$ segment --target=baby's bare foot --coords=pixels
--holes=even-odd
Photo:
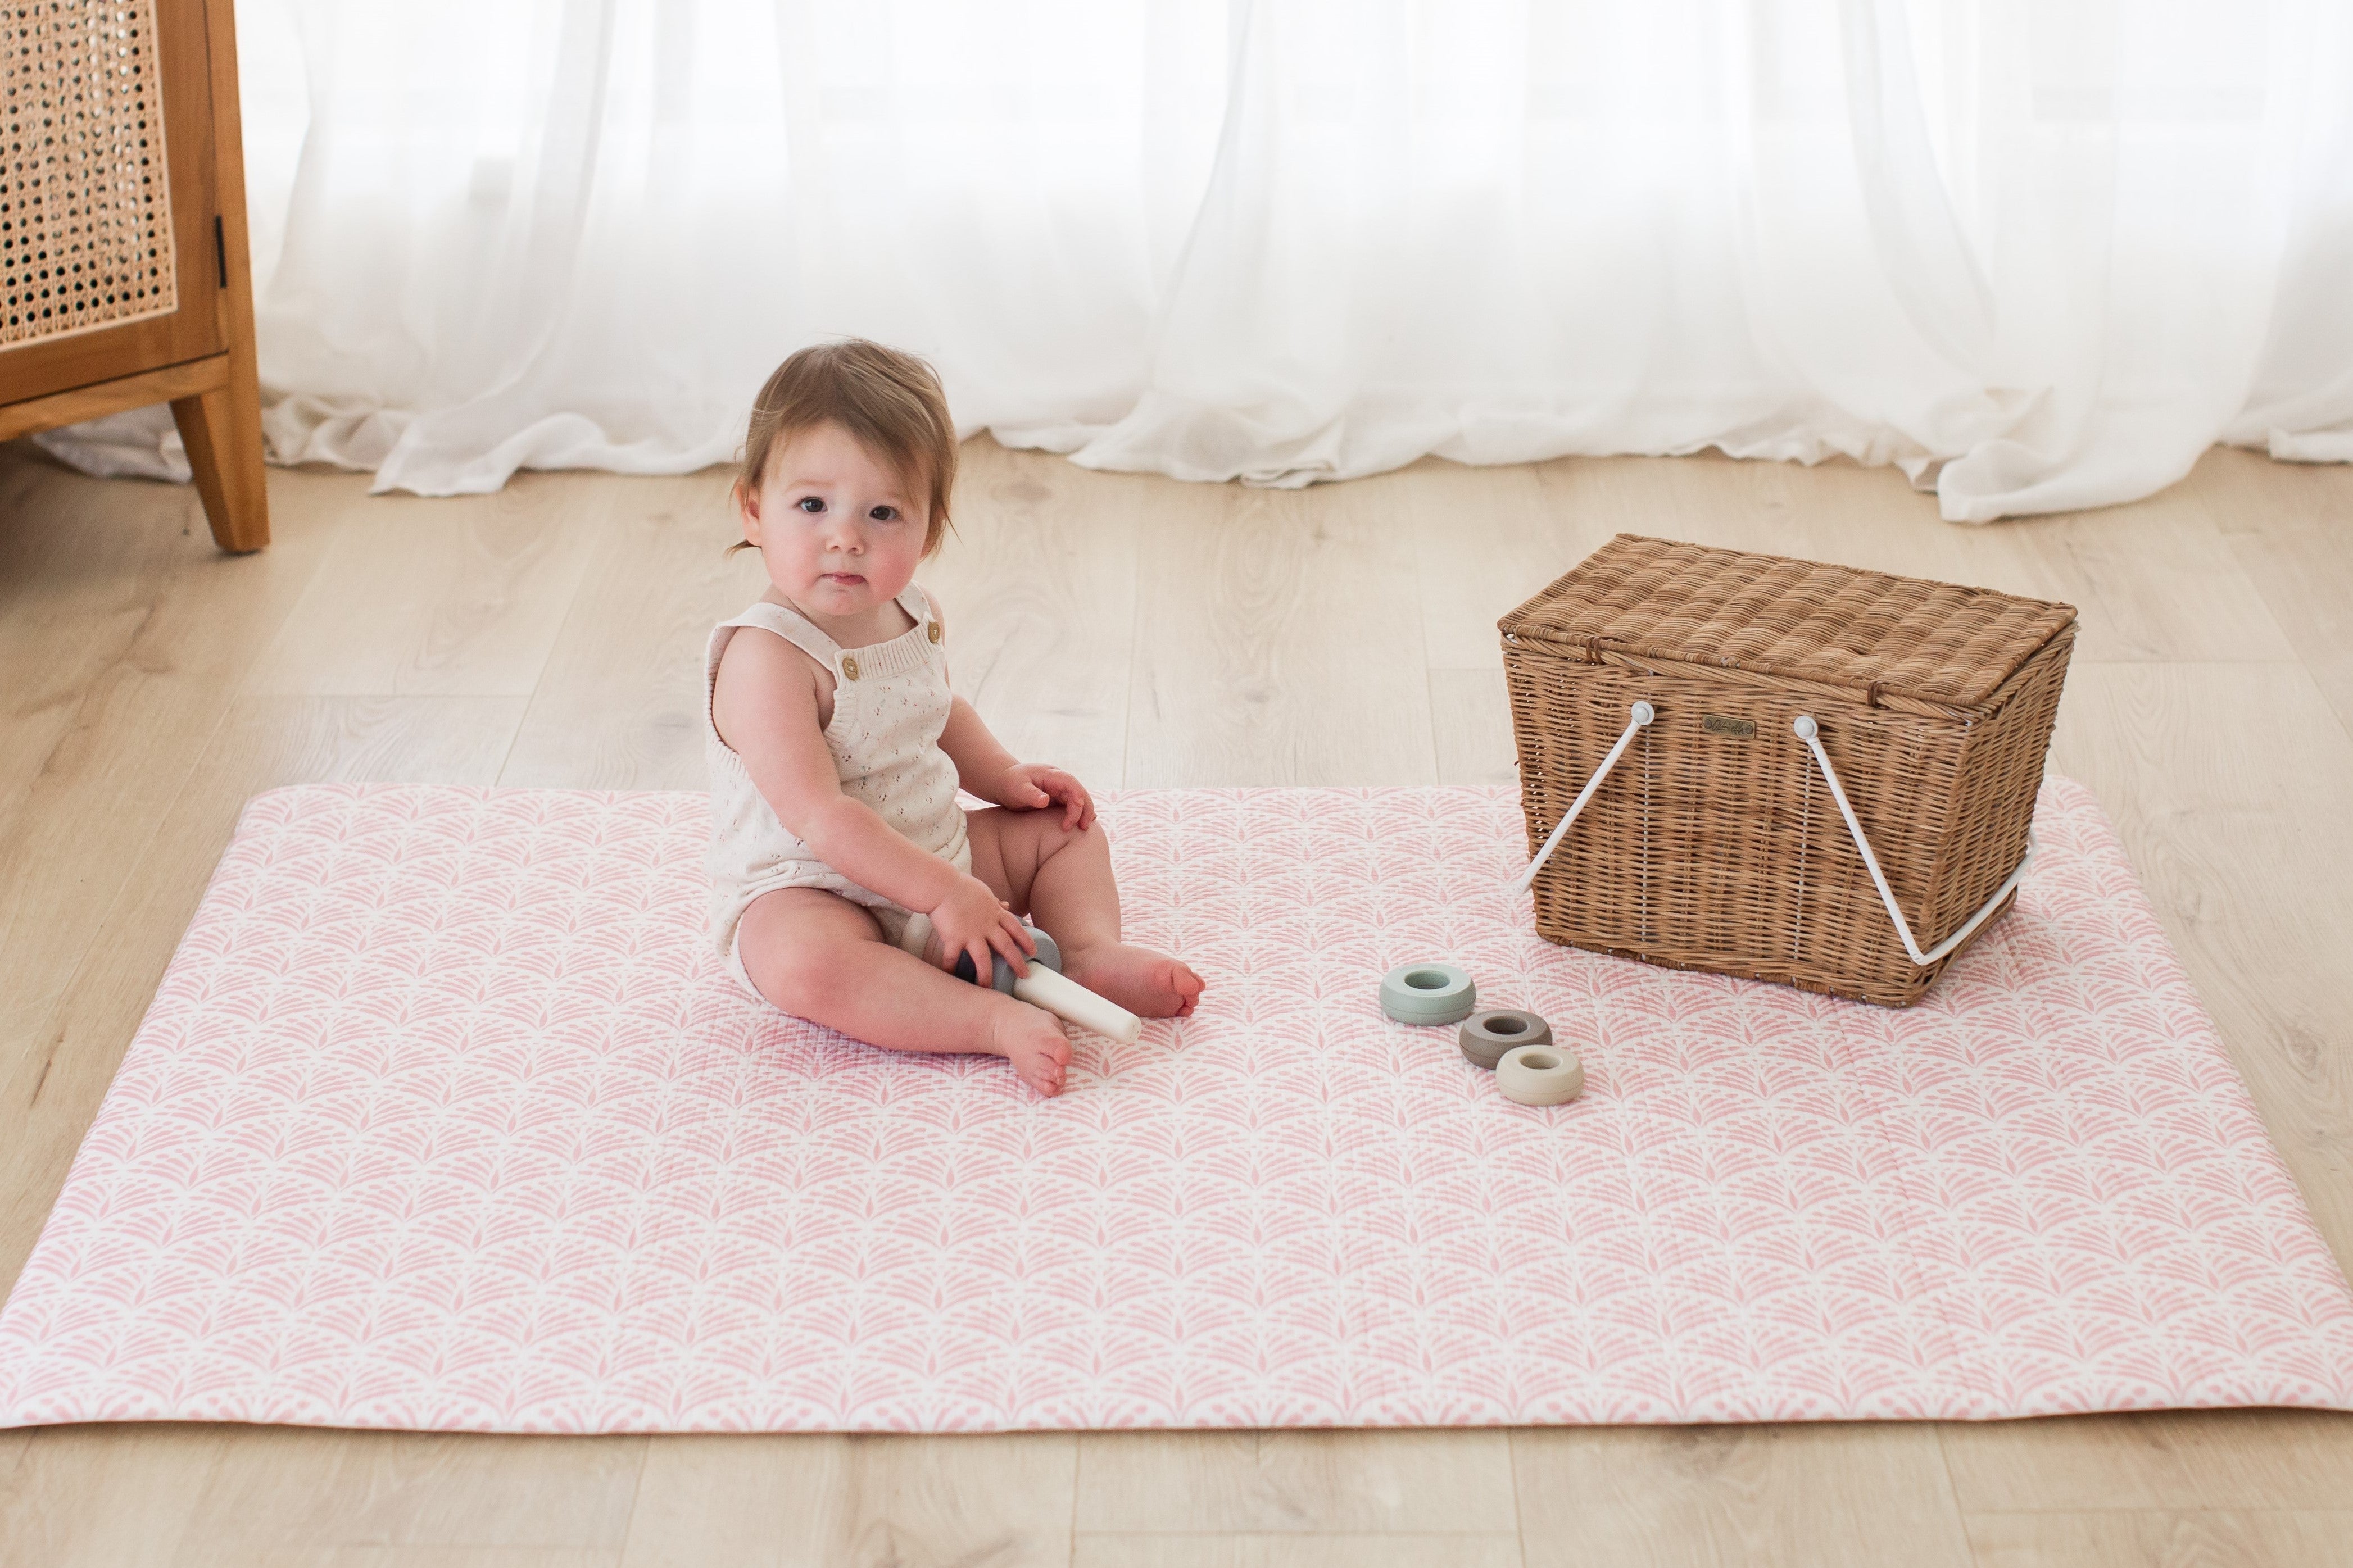
[[[994,1009],[988,1050],[1005,1058],[1022,1079],[1043,1097],[1054,1097],[1062,1091],[1071,1056],[1070,1045],[1055,1017],[1030,1005],[1003,998],[1007,1005]]]
[[[1205,987],[1203,980],[1185,963],[1154,951],[1124,943],[1106,943],[1069,955],[1066,971],[1070,979],[1143,1017],[1190,1016]]]

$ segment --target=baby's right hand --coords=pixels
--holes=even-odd
[[[1001,954],[1011,963],[1017,974],[1026,973],[1026,959],[1034,952],[1034,942],[1019,921],[985,882],[966,873],[938,905],[927,912],[934,929],[936,947],[931,956],[944,969],[953,971],[960,956],[971,956],[980,984],[987,984],[994,971],[993,954]]]

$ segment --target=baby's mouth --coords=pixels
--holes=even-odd
[[[821,580],[837,585],[847,586],[861,584],[867,580],[860,574],[841,573],[829,573],[822,574]]]

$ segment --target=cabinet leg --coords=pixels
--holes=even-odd
[[[258,384],[249,367],[241,378],[233,368],[229,385],[170,403],[214,537],[220,549],[236,553],[259,550],[270,542]]]

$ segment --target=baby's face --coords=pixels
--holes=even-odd
[[[790,433],[773,447],[757,492],[737,494],[744,537],[759,548],[775,588],[803,611],[828,617],[854,617],[889,602],[907,587],[921,559],[928,521],[923,500],[904,480],[840,426],[829,423]]]

